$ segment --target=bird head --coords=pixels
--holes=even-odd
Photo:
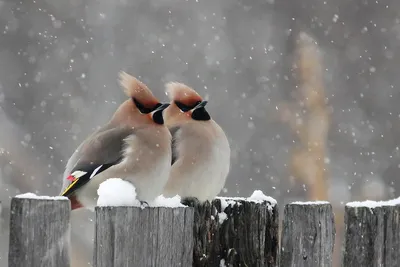
[[[133,127],[135,127],[147,125],[164,124],[163,114],[163,110],[167,108],[170,104],[162,104],[153,94],[147,86],[136,78],[122,71],[119,75],[119,83],[125,93],[129,98],[120,106],[114,116],[116,122],[127,124]]]
[[[166,91],[168,96],[170,100],[170,106],[165,110],[165,114],[164,116],[166,125],[171,127],[180,124],[188,122],[199,121],[209,121],[211,118],[205,108],[207,101],[203,100],[201,96],[193,89],[183,83],[171,82],[166,84]]]

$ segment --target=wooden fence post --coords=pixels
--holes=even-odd
[[[1,235],[3,225],[1,224],[3,224],[2,211],[2,204],[0,200],[0,237]]]
[[[7,258],[5,256],[5,248],[3,247],[4,245],[2,240],[6,240],[5,237],[5,232],[7,232],[3,229],[4,225],[3,227],[2,207],[2,204],[0,200],[0,266],[2,266],[4,261],[4,266],[5,264],[5,259],[3,258]]]
[[[359,202],[352,202],[347,204],[345,208],[345,223],[346,227],[345,234],[345,249],[343,263],[343,267],[358,266],[375,266],[398,267],[400,263],[400,197],[397,201],[389,202],[375,202],[371,201]]]
[[[93,263],[93,267],[112,267],[127,266],[132,267],[173,266],[192,266],[193,241],[193,219],[194,213],[192,208],[184,207],[171,208],[159,207],[149,207],[143,209],[139,207],[96,207],[95,236]]]
[[[327,202],[294,202],[285,206],[284,213],[281,242],[281,255],[280,262],[281,266],[290,267],[300,267],[313,266],[328,267],[332,266],[332,259],[335,236],[334,217],[331,204]]]
[[[27,266],[36,267],[70,267],[70,261],[69,249],[70,241],[70,203],[68,199],[63,197],[37,197],[32,194],[28,194],[15,197],[11,199],[10,224],[9,255],[8,264],[9,267],[23,267]]]
[[[242,198],[226,198],[218,197],[210,203],[208,201],[202,204],[192,200],[185,204],[195,207],[195,216],[194,235],[195,241],[193,259],[193,266],[197,267],[232,266],[252,266],[256,267],[261,266],[277,266],[278,244],[278,210],[275,199],[267,198],[264,200],[254,200]]]

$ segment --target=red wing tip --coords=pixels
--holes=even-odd
[[[67,177],[67,180],[71,181],[71,182],[75,180],[76,178],[74,176],[70,175]]]

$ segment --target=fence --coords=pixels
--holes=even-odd
[[[169,208],[103,207],[96,207],[95,234],[93,257],[93,267],[131,266],[135,267],[160,266],[213,266],[282,266],[286,267],[299,266],[332,266],[332,256],[335,236],[334,217],[331,205],[327,202],[296,202],[286,205],[284,210],[280,250],[278,244],[278,208],[275,201],[269,198],[261,200],[238,198],[217,198],[211,203],[200,204],[193,201],[186,207]],[[31,266],[36,267],[70,267],[69,247],[70,243],[70,202],[62,198],[48,199],[16,197],[11,200],[10,222],[9,267]],[[345,237],[343,263],[343,267],[364,266],[377,266],[394,267],[400,266],[400,204],[387,202],[380,205],[366,205],[348,204],[345,208]]]

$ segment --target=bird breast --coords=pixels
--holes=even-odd
[[[170,178],[172,182],[167,187],[175,187],[181,196],[192,196],[196,197],[201,201],[210,200],[218,194],[224,185],[230,166],[230,149],[228,141],[222,129],[212,120],[210,124],[204,123],[200,123],[195,126],[182,127],[175,133],[176,143],[176,149],[178,156],[178,161],[172,167]]]

